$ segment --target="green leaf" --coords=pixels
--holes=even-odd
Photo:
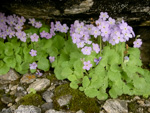
[[[4,43],[0,41],[0,54],[2,54],[5,48],[5,44]]]
[[[11,57],[6,57],[3,59],[4,61],[7,65],[8,66],[12,68],[15,68],[16,64],[16,62],[15,58]]]
[[[66,78],[73,73],[73,72],[70,67],[64,67],[62,70],[61,75],[65,78]]]
[[[48,34],[50,30],[48,29],[50,29],[49,26],[45,26],[47,25],[43,26],[39,29],[40,34],[42,31],[43,31],[47,32]]]
[[[146,82],[144,78],[138,77],[138,75],[134,75],[134,78],[133,83],[135,88],[140,89],[144,89],[146,86]]]
[[[110,70],[114,72],[121,72],[122,71],[121,66],[118,66],[118,64],[113,64],[110,66]]]
[[[128,54],[135,56],[136,58],[140,58],[140,52],[139,48],[133,48],[129,47],[128,52]]]
[[[58,49],[54,47],[51,47],[47,49],[46,52],[50,55],[48,56],[53,56],[57,57],[58,53],[59,55]]]
[[[35,73],[36,71],[36,69],[30,69],[31,74],[32,73]]]
[[[82,83],[83,87],[85,88],[89,86],[90,82],[88,77],[86,76],[84,76]]]
[[[36,58],[34,59],[39,60],[43,58],[46,58],[48,55],[45,50],[37,50],[37,56],[34,57]],[[32,57],[33,59],[35,58],[33,57]],[[31,55],[30,54],[30,56],[31,56]],[[33,61],[32,60],[32,62],[33,62]]]
[[[16,65],[15,69],[17,72],[21,72],[22,70],[22,68],[20,64],[18,63],[16,63]]]
[[[86,88],[84,91],[84,92],[88,97],[93,98],[97,96],[99,92],[98,91],[97,89],[93,88]]]
[[[30,50],[30,49],[26,47],[25,46],[23,50],[24,56],[24,61],[27,62],[33,62],[34,58],[35,57],[33,57],[29,54]]]
[[[37,64],[39,69],[46,71],[48,71],[50,67],[50,64],[49,60],[43,57],[43,58],[40,59]]]
[[[61,75],[62,69],[61,67],[57,65],[54,69],[54,74],[55,72],[56,78],[59,80],[61,80],[66,79]]]
[[[4,51],[5,55],[10,56],[12,56],[14,52],[13,49],[14,48],[10,48],[12,47],[7,46]]]
[[[78,83],[75,81],[74,81],[70,83],[70,87],[74,89],[77,89],[78,87]]]
[[[65,41],[63,37],[59,35],[55,35],[52,46],[53,46],[58,49],[58,50],[63,48]]]
[[[9,70],[11,68],[5,64],[0,68],[0,75],[6,74]]]
[[[19,64],[21,64],[22,60],[21,56],[17,54],[16,55],[16,62]]]
[[[100,90],[97,95],[97,98],[100,100],[106,100],[108,98],[108,94]]]
[[[64,50],[65,50],[67,54],[71,54],[75,52],[79,53],[77,52],[79,52],[79,49],[77,47],[72,41],[71,36],[70,39],[68,39],[65,43],[65,45]],[[74,56],[78,56],[78,54],[74,54],[76,55]],[[71,48],[71,49],[70,50],[70,48]]]
[[[0,60],[0,68],[3,67],[4,63],[3,60]]]
[[[77,79],[75,75],[69,75],[68,78],[68,80],[72,81],[76,81]]]
[[[74,62],[74,74],[76,74],[78,79],[83,77],[83,64],[81,60],[78,60]]]
[[[110,80],[116,82],[114,81],[121,80],[121,74],[118,72],[114,72],[109,70],[108,73],[107,73]]]

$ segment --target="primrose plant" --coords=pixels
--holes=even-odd
[[[142,40],[138,37],[140,36],[135,37],[132,27],[127,24],[124,20],[118,21],[108,16],[107,12],[101,12],[98,20],[96,20],[94,24],[86,24],[77,20],[73,24],[72,23],[70,29],[66,24],[62,24],[58,21],[52,22],[48,26],[45,22],[34,19],[26,20],[24,17],[19,17],[15,15],[11,15],[6,17],[4,13],[0,13],[0,70],[0,75],[6,74],[9,70],[11,68],[15,69],[18,73],[23,74],[27,73],[28,71],[42,77],[42,72],[48,71],[53,68],[57,79],[61,80],[68,79],[70,82],[70,87],[74,89],[78,89],[84,92],[87,96],[92,98],[96,97],[100,100],[108,99],[108,96],[115,98],[123,94],[134,95],[142,95],[146,97],[150,96],[150,89],[146,88],[150,86],[150,72],[147,70],[142,68],[142,63],[140,59],[140,48],[142,44]],[[129,47],[125,42],[130,40],[128,39],[136,37],[133,43],[133,47]],[[24,24],[27,21],[29,25]]]

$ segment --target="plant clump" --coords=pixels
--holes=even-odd
[[[150,89],[146,87],[150,87],[150,71],[142,68],[142,64],[140,56],[140,48],[142,44],[142,40],[138,37],[140,36],[135,36],[133,29],[124,20],[118,21],[110,17],[107,12],[101,12],[99,18],[94,23],[88,24],[81,22],[77,20],[69,27],[65,24],[61,24],[60,21],[52,22],[48,26],[45,22],[37,21],[35,18],[27,20],[22,16],[12,15],[6,17],[4,13],[0,13],[0,75],[6,74],[9,70],[11,68],[15,69],[18,73],[23,74],[27,73],[29,71],[32,73],[36,73],[37,75],[42,76],[42,72],[46,72],[53,68],[55,76],[59,80],[64,80],[66,79],[70,81],[70,87],[74,89],[78,89],[86,94],[85,95],[91,98],[96,98],[100,100],[106,100],[109,96],[112,98],[116,98],[124,94],[131,95],[141,95],[147,98],[150,94]],[[133,47],[129,47],[126,43],[130,38],[135,38],[135,41],[133,43]],[[26,20],[31,26],[23,30]]]

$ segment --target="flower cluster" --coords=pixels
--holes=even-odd
[[[130,27],[127,23],[122,20],[121,22],[118,22],[114,19],[110,17],[109,16],[106,12],[101,12],[98,21],[97,19],[95,23],[96,25],[95,27],[93,24],[89,24],[85,25],[83,22],[75,21],[74,24],[71,25],[70,32],[72,39],[73,43],[75,43],[79,49],[80,47],[82,52],[82,53],[86,55],[90,55],[92,50],[91,45],[93,45],[93,51],[94,51],[99,54],[100,48],[98,44],[93,44],[91,40],[90,42],[91,36],[91,35],[95,37],[93,38],[98,38],[96,37],[101,36],[103,41],[103,42],[107,41],[111,44],[114,45],[119,43],[120,42],[125,42],[129,40],[129,38],[131,38],[135,36],[134,32],[133,31],[132,27]]]
[[[11,38],[15,36],[19,36],[18,35],[20,32],[19,38],[22,42],[23,39],[23,42],[26,35],[20,31],[23,29],[23,26],[26,21],[26,20],[22,15],[21,17],[14,15],[16,14],[8,16],[6,18],[5,14],[0,12],[0,37],[4,39],[6,39],[7,35],[10,39]],[[21,36],[22,34],[22,38]]]

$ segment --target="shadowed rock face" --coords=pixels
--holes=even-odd
[[[0,11],[9,13],[13,13],[21,15],[27,18],[31,18],[50,19],[65,21],[66,20],[70,23],[77,19],[82,20],[89,20],[89,18],[92,18],[97,19],[99,15],[100,12],[108,12],[109,15],[114,18],[122,18],[122,17],[127,21],[134,25],[136,22],[136,24],[144,21],[149,21],[150,19],[150,0],[101,0],[35,0],[6,0],[2,0],[0,7]]]

